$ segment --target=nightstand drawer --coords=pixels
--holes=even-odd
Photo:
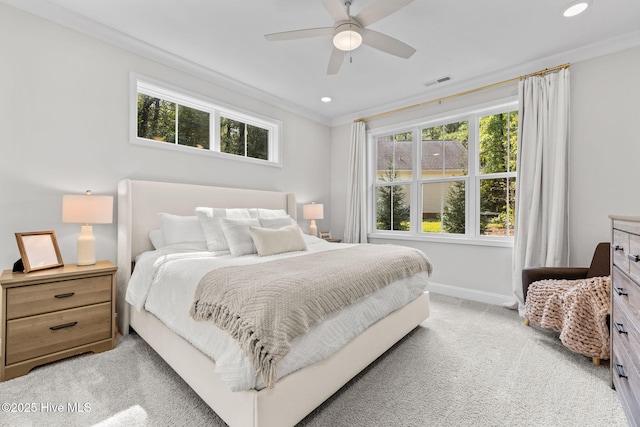
[[[111,338],[112,312],[111,302],[94,305],[8,321],[7,323],[6,364],[8,365],[47,354],[89,343]]]
[[[103,276],[92,277],[11,288],[7,290],[7,316],[8,320],[77,307],[104,302],[111,300],[111,276]]]

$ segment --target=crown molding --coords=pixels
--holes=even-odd
[[[250,85],[198,64],[185,58],[150,44],[81,15],[47,1],[0,0],[2,3],[52,22],[122,49],[215,84],[306,118],[324,125],[330,126],[331,121],[329,117],[321,115]]]
[[[515,66],[485,74],[448,85],[442,88],[434,88],[427,93],[405,98],[364,110],[335,118],[331,120],[331,127],[335,127],[350,123],[357,119],[408,106],[452,95],[517,77],[566,63],[574,64],[617,52],[640,46],[640,30],[621,36],[605,40]]]
[[[318,114],[299,105],[288,101],[182,57],[152,45],[45,0],[0,0],[0,2],[89,36],[159,63],[237,92],[241,94],[277,107],[329,127],[337,127],[354,121],[359,118],[451,95],[555,66],[562,63],[574,64],[608,54],[640,46],[640,31],[609,39],[515,66],[498,70],[465,80],[448,84],[442,88],[433,88],[427,92],[386,103],[364,110],[333,118]]]

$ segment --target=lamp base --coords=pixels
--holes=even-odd
[[[317,237],[317,227],[315,221],[315,219],[311,219],[310,225],[309,228],[309,235],[311,235]]]
[[[93,234],[91,225],[84,225],[78,238],[77,245],[77,265],[81,266],[92,265],[96,264],[95,249],[95,238]]]

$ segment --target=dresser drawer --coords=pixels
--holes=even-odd
[[[640,236],[633,234],[629,235],[629,252],[626,257],[629,259],[629,275],[636,281],[640,282]]]
[[[620,352],[626,352],[629,361],[640,371],[640,331],[635,323],[628,315],[623,307],[616,301],[613,308],[613,315],[611,323],[611,329],[612,345]]]
[[[613,357],[611,364],[613,376],[613,383],[628,419],[640,419],[640,409],[637,398],[640,394],[640,377],[637,370],[633,367],[626,354],[620,352],[614,345]]]
[[[8,365],[47,354],[98,341],[111,338],[112,311],[111,302],[104,303],[35,316],[7,321],[6,340],[6,364]]]
[[[622,307],[629,317],[633,319],[640,319],[640,287],[630,279],[627,275],[623,273],[615,266],[613,269],[613,279],[612,286],[613,304],[618,304]]]
[[[623,231],[613,229],[613,235],[612,249],[613,255],[613,264],[619,267],[623,272],[628,272],[629,268],[629,259],[626,257],[629,252],[629,234]]]
[[[33,285],[16,287],[7,289],[7,316],[8,320],[50,312],[104,302],[111,300],[111,276],[102,276],[92,277]]]

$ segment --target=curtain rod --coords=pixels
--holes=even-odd
[[[354,120],[354,122],[361,122],[386,116],[435,103],[463,96],[473,93],[478,92],[496,87],[524,79],[529,77],[547,74],[548,73],[570,67],[569,63],[557,66],[518,77],[487,85],[455,94],[416,104],[376,114]]]

